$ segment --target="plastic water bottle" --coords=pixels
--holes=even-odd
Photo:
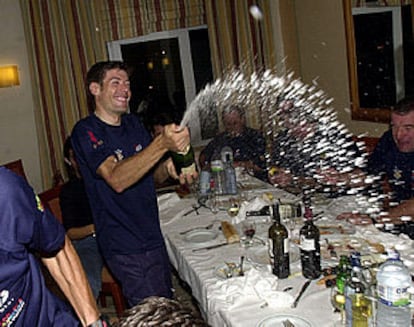
[[[226,155],[225,168],[224,167],[225,176],[225,193],[233,195],[237,194],[237,183],[235,170],[232,164],[232,160],[230,155],[228,152]]]
[[[408,269],[399,258],[398,252],[391,251],[393,252],[389,252],[387,261],[380,266],[377,275],[377,288],[378,298],[377,317],[376,321],[378,327],[392,327],[390,326],[400,327],[411,326],[411,315],[409,306],[410,302],[410,298],[408,290],[411,286],[411,277]]]
[[[200,173],[199,184],[199,188],[200,196],[207,196],[210,191],[210,185],[211,175],[210,168],[207,162],[206,163],[205,161],[204,166]]]
[[[220,160],[213,160],[211,163],[211,170],[212,176],[214,180],[215,190],[216,195],[223,195],[225,192],[225,179],[223,162]]]

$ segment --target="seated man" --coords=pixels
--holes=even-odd
[[[80,261],[69,239],[65,236],[65,232],[58,220],[45,210],[39,199],[24,179],[16,175],[4,167],[0,167],[0,207],[2,208],[0,216],[0,263],[0,318],[1,326],[79,326],[79,319],[82,326],[96,324],[93,326],[106,326],[99,318],[99,313]],[[41,252],[43,262],[69,301],[77,315],[78,319],[73,315],[72,310],[63,302],[50,292],[46,287],[39,263],[33,252]]]
[[[389,216],[394,218],[403,216],[410,216],[414,218],[414,99],[408,98],[399,102],[393,109],[391,113],[391,120],[390,129],[383,134],[368,161],[368,169],[369,173],[379,175],[387,179],[391,190],[391,194],[390,198],[391,204],[398,204],[391,207],[388,212]]]
[[[204,148],[199,157],[199,163],[202,168],[213,160],[219,158],[222,149],[227,146],[233,150],[234,167],[243,167],[254,174],[257,178],[267,181],[267,176],[265,158],[265,140],[260,132],[246,126],[245,113],[241,107],[237,106],[231,106],[224,109],[222,114],[222,118],[225,130],[224,132],[219,134]]]
[[[175,300],[162,297],[157,297],[153,296],[145,299],[131,309],[127,310],[121,319],[115,326],[120,327],[147,326],[195,327],[208,327],[208,326],[199,315]]]
[[[80,173],[71,142],[70,136],[64,143],[64,157],[69,177],[69,181],[63,185],[59,197],[62,214],[63,224],[79,256],[86,273],[89,282],[91,286],[94,297],[98,298],[101,288],[101,277],[103,265],[103,259],[99,251],[97,242],[95,236],[95,227],[83,180]]]

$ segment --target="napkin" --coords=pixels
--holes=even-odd
[[[232,219],[235,224],[236,224],[246,219],[246,212],[249,211],[258,211],[264,207],[264,206],[268,206],[271,204],[269,199],[265,196],[258,196],[249,201],[243,201],[241,205],[238,213],[236,217]]]
[[[214,303],[209,303],[209,311],[213,313],[219,310],[228,310],[256,304],[258,309],[264,304],[276,308],[289,308],[294,300],[293,296],[285,292],[277,291],[278,280],[276,276],[267,271],[258,270],[253,267],[247,271],[243,277],[230,278],[216,283],[213,288],[211,296],[215,299]]]

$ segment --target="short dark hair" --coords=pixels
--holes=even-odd
[[[400,115],[405,115],[409,113],[410,112],[414,111],[414,98],[413,96],[409,96],[399,101],[392,109],[392,113],[394,113]]]
[[[74,152],[70,136],[68,136],[64,143],[63,151],[64,157],[65,165],[69,180],[77,179],[75,170],[73,167],[70,161],[71,154],[69,153],[72,151],[74,155]]]
[[[127,327],[150,326],[160,326],[183,327],[208,327],[209,325],[195,312],[188,307],[184,306],[179,302],[175,300],[162,297],[152,296],[143,300],[137,305],[126,311],[115,326],[116,327]]]
[[[96,63],[91,67],[87,73],[86,78],[86,82],[87,100],[89,112],[93,112],[95,109],[95,101],[93,96],[89,89],[90,84],[95,82],[102,86],[103,85],[103,81],[108,70],[117,69],[124,70],[129,76],[130,72],[128,66],[124,62],[120,61],[104,61]]]
[[[226,116],[225,115],[230,113],[234,111],[238,113],[240,116],[241,117],[245,117],[245,109],[238,105],[231,105],[229,106],[224,108],[222,112],[222,117]]]

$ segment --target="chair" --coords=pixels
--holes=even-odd
[[[376,146],[379,140],[379,138],[375,137],[358,137],[354,136],[353,139],[356,142],[364,142],[366,149],[367,153],[370,154],[372,153]]]
[[[126,308],[126,303],[120,286],[115,280],[105,265],[102,271],[102,279],[101,292],[99,296],[99,300],[102,306],[106,308],[106,296],[112,296],[116,312],[119,318],[122,315]],[[40,198],[44,206],[50,210],[58,220],[62,223],[62,214],[60,206],[59,197],[62,185],[58,185],[39,194],[39,198]]]
[[[27,178],[24,169],[23,164],[21,159],[20,159],[1,165],[9,169],[18,175],[22,177],[27,181]]]

